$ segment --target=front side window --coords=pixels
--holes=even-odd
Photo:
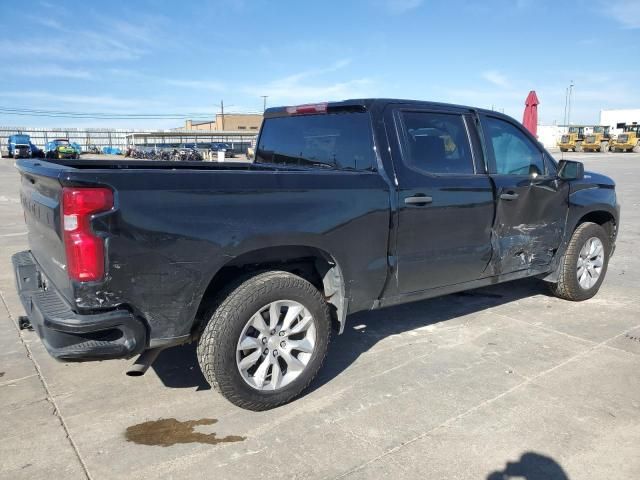
[[[325,114],[285,116],[265,119],[261,131],[256,157],[256,163],[284,164],[320,168],[329,168],[369,170],[375,165],[372,133],[369,114],[365,112],[341,112]]]
[[[447,114],[423,112],[402,112],[401,116],[405,137],[406,151],[404,161],[409,168],[432,174],[474,174],[474,169],[469,140],[462,116],[457,114]]]
[[[496,174],[509,175],[523,175],[536,176],[545,174],[543,156],[541,152],[525,134],[509,122],[487,116],[484,121],[483,131],[486,143],[492,147],[494,153]]]

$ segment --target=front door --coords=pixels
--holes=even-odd
[[[502,118],[482,115],[482,126],[489,163],[490,174],[496,190],[496,217],[494,227],[496,248],[493,266],[495,274],[509,273],[521,270],[543,270],[549,264],[561,242],[568,209],[568,183],[558,179],[555,165],[547,155],[521,126]]]
[[[488,267],[492,256],[491,231],[494,214],[493,188],[476,148],[478,144],[473,127],[469,112],[461,110],[425,110],[408,107],[387,110],[385,122],[399,139],[390,142],[398,186],[398,211],[395,250],[398,294],[417,292],[478,279],[489,275]]]

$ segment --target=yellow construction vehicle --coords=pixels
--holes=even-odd
[[[616,152],[631,152],[633,151],[640,152],[640,140],[638,136],[635,131],[630,131],[618,135],[618,137],[613,141],[611,145],[611,149]]]
[[[633,151],[640,152],[640,125],[634,124],[636,125],[629,125],[624,127],[623,133],[619,134],[616,139],[611,142],[611,150],[618,152],[631,152]]]
[[[593,133],[586,135],[582,144],[582,150],[586,152],[605,152],[609,151],[611,139],[609,126],[593,126]]]
[[[560,140],[556,143],[562,152],[566,152],[570,150],[576,151],[577,145],[577,134],[565,134],[560,137]]]
[[[562,135],[560,139],[557,144],[561,151],[564,152],[571,150],[575,152],[577,151],[581,151],[582,144],[584,140],[585,134],[585,126],[570,126],[567,134]]]

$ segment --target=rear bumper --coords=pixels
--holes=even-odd
[[[127,310],[114,310],[89,314],[79,314],[73,311],[70,306],[57,291],[54,286],[43,277],[35,260],[28,250],[13,255],[12,260],[19,295],[30,322],[50,354],[59,360],[74,361],[82,361],[127,358],[143,351],[146,347],[147,332],[144,324]]]

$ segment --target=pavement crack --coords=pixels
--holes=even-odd
[[[0,299],[12,323],[18,334],[20,341],[26,352],[27,356],[34,366],[37,375],[45,391],[45,399],[52,407],[52,414],[57,418],[65,433],[67,439],[74,452],[87,479],[92,480],[92,477],[76,443],[73,439],[67,424],[52,394],[39,366],[32,353],[30,348],[25,341],[9,308],[4,296],[3,292],[0,291]]]
[[[31,374],[33,375],[29,375],[15,379],[9,380],[2,382],[0,382],[0,387],[15,384],[19,382],[33,377],[37,375],[35,374]]]
[[[601,347],[607,347],[607,343],[628,333],[640,327],[640,323],[622,332],[599,343],[595,343],[583,351],[546,370],[534,375],[520,383],[497,395],[484,401],[455,416],[451,417],[440,424],[418,435],[399,444],[347,471],[332,478],[335,480],[341,479],[351,475],[382,459],[393,455],[403,448],[429,436],[440,429],[448,427],[457,421],[467,416],[532,383],[536,380],[558,369],[583,357]]]

